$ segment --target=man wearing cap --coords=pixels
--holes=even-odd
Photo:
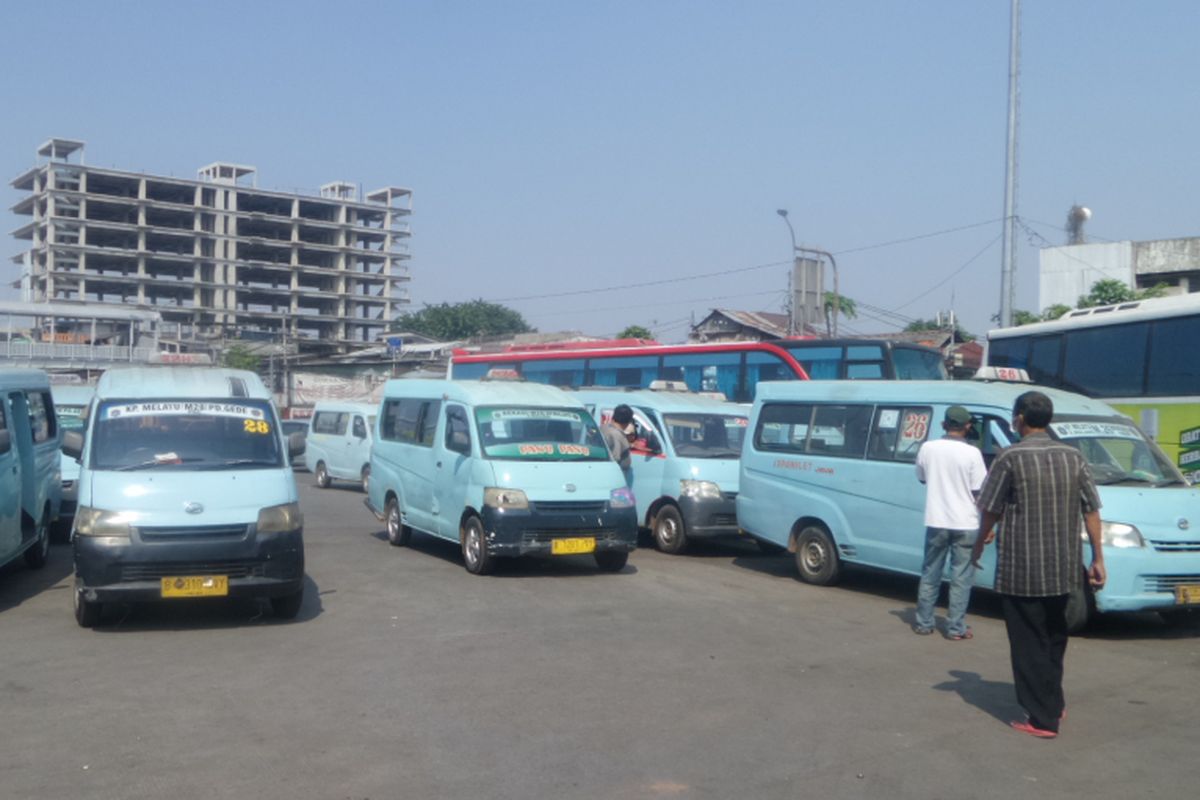
[[[614,459],[625,475],[627,484],[631,486],[632,464],[630,438],[629,433],[634,430],[633,423],[633,410],[626,404],[620,404],[614,410],[610,419],[601,426],[601,433]]]
[[[980,450],[965,440],[973,424],[969,410],[961,406],[952,406],[946,410],[943,421],[944,437],[924,443],[918,453],[916,463],[917,478],[927,486],[925,517],[926,532],[924,561],[919,588],[914,633],[925,636],[934,632],[934,606],[939,593],[948,554],[951,562],[951,578],[947,616],[946,638],[957,641],[973,638],[973,634],[965,619],[974,573],[970,558],[979,526],[976,498],[986,476],[986,468]]]

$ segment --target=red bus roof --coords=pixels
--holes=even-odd
[[[792,354],[785,349],[771,342],[729,342],[679,345],[645,344],[638,340],[613,340],[609,342],[595,342],[563,343],[580,346],[568,349],[562,348],[554,350],[527,348],[485,353],[468,353],[456,350],[451,357],[451,363],[462,364],[491,362],[538,361],[590,357],[646,355],[650,356],[726,352],[768,352],[779,358],[792,369],[799,378],[807,380],[809,376]],[[640,344],[623,344],[628,342],[636,342]],[[613,342],[624,343],[613,346]]]

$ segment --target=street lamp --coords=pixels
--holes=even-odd
[[[830,252],[818,249],[797,246],[795,240],[794,229],[791,223],[786,209],[777,209],[777,213],[785,222],[789,229],[793,251],[793,273],[795,269],[795,263],[799,258],[801,254],[829,259],[833,274],[833,301],[831,333],[833,337],[837,337],[838,318],[840,311],[840,301],[838,272],[835,258]],[[793,295],[790,291],[790,279],[789,282],[789,333],[794,333],[795,304]]]

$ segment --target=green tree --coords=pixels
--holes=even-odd
[[[1077,308],[1086,308],[1160,297],[1165,295],[1168,288],[1167,284],[1159,283],[1152,287],[1138,290],[1132,289],[1121,281],[1113,279],[1104,279],[1093,284],[1089,293],[1079,297]]]
[[[831,292],[825,292],[823,296],[823,309],[828,336],[832,336],[832,325],[834,313],[835,299],[839,316],[848,319],[855,319],[857,315],[856,304],[853,299]]]
[[[940,324],[936,319],[931,320],[917,319],[904,328],[904,332],[916,332],[937,331],[948,332],[951,330],[950,326],[943,323]],[[957,339],[965,342],[974,341],[976,336],[968,332],[960,325],[956,322],[953,329]]]
[[[473,337],[505,335],[530,332],[534,331],[519,312],[500,305],[477,299],[472,301],[449,304],[427,305],[418,311],[402,315],[392,325],[393,330],[418,333],[442,341],[465,339]]]
[[[615,338],[622,339],[654,339],[653,333],[648,328],[638,325],[630,325],[617,334]]]
[[[261,357],[253,353],[244,345],[236,344],[226,349],[221,359],[223,366],[234,369],[241,369],[253,371],[258,371],[261,361]]]
[[[1013,311],[1013,319],[1012,321],[1014,326],[1019,326],[1031,324],[1038,322],[1043,321],[1042,316],[1026,310],[1017,309]]]
[[[1058,319],[1068,312],[1072,310],[1069,306],[1060,303],[1052,305],[1043,310],[1040,320],[1049,321]]]

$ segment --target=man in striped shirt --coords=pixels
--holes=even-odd
[[[1050,438],[1047,431],[1054,412],[1051,398],[1035,390],[1018,396],[1013,409],[1013,427],[1022,439],[997,457],[980,492],[980,528],[971,559],[977,565],[985,543],[984,534],[1003,518],[1003,525],[996,540],[998,548],[995,589],[1000,595],[1007,628],[1017,698],[1029,719],[1010,723],[1014,729],[1041,738],[1055,738],[1065,707],[1062,686],[1064,657],[1068,638],[1066,612],[1069,593],[1080,584],[1082,571],[1079,534],[1082,521],[1091,545],[1092,560],[1086,576],[1094,590],[1102,587],[1106,579],[1101,542],[1098,493],[1085,459],[1078,449]]]

